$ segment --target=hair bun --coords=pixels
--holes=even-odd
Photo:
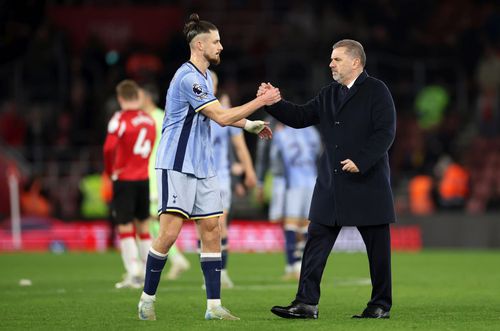
[[[183,32],[189,45],[193,38],[202,33],[207,33],[213,30],[217,30],[216,26],[209,22],[201,20],[200,19],[197,13],[193,13],[189,15],[189,19],[184,26]]]
[[[192,13],[189,17],[189,21],[192,22],[198,23],[200,20],[199,15],[196,13]]]

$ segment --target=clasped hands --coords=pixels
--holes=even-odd
[[[259,98],[264,98],[264,103],[268,106],[280,101],[281,100],[281,96],[279,88],[275,87],[271,84],[269,82],[267,83],[261,83],[261,84],[258,89],[256,96]]]
[[[263,105],[269,106],[276,103],[281,100],[281,97],[279,89],[274,87],[269,83],[262,83],[257,93],[257,98],[261,100],[265,104]],[[249,132],[256,134],[262,139],[272,139],[272,131],[268,126],[269,122],[259,121],[253,121],[247,120],[244,129]]]

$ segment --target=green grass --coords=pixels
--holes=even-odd
[[[241,321],[207,321],[203,319],[206,304],[204,292],[201,288],[201,273],[196,255],[188,255],[193,267],[176,282],[163,280],[160,285],[156,307],[158,320],[154,322],[137,321],[136,307],[141,290],[115,290],[114,283],[120,279],[123,270],[118,253],[94,254],[67,253],[62,255],[26,253],[0,255],[0,330],[44,329],[49,330],[85,329],[90,330],[262,330],[414,330],[500,330],[500,251],[425,251],[421,253],[398,253],[393,255],[393,281],[394,303],[390,320],[352,320],[351,315],[361,312],[370,296],[371,287],[365,283],[369,278],[366,254],[335,253],[331,256],[323,278],[319,320],[287,320],[276,317],[268,310],[274,305],[286,305],[294,298],[296,283],[284,283],[279,280],[283,270],[283,258],[281,254],[231,254],[228,269],[237,287],[223,291],[223,302]],[[32,286],[19,287],[19,279],[32,280]]]

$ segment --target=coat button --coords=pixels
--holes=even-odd
[[[337,173],[339,171],[336,169],[334,169],[334,173]]]
[[[335,125],[340,125],[340,122],[339,121],[335,121]]]
[[[340,147],[337,145],[335,145],[335,149],[338,149]]]

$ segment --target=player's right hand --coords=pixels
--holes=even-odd
[[[267,82],[269,83],[261,83],[261,84],[258,89],[257,94],[256,96],[258,97],[265,93],[268,90],[274,88],[274,87],[271,83]]]
[[[265,105],[269,106],[274,104],[280,101],[281,99],[280,89],[273,87],[265,87],[263,93],[256,98],[259,98],[263,101]]]

